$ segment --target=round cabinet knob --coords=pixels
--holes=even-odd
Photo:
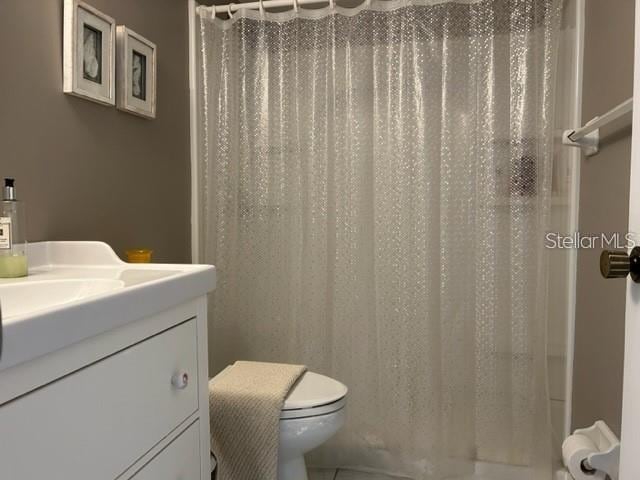
[[[181,370],[176,373],[172,376],[171,383],[176,389],[183,389],[187,387],[189,380],[189,374],[185,371]]]
[[[615,278],[624,278],[629,274],[634,282],[640,283],[640,247],[634,247],[630,254],[623,250],[605,250],[601,253],[600,260],[600,271],[603,277],[608,279]]]

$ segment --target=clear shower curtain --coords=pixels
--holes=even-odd
[[[560,0],[485,0],[481,1],[375,0],[355,9],[329,8],[271,13],[241,10],[230,20],[214,19],[211,10],[200,8],[199,146],[201,259],[218,267],[219,281],[211,306],[210,341],[212,375],[237,359],[303,363],[313,370],[341,380],[349,387],[347,427],[309,459],[310,464],[348,467],[406,475],[416,479],[453,478],[471,473],[476,459],[536,467],[535,480],[550,478],[550,444],[546,366],[546,259],[543,242],[548,222],[551,189],[553,92]]]

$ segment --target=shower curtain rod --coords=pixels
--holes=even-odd
[[[295,7],[301,5],[323,4],[327,4],[332,7],[335,6],[335,0],[265,0],[263,1],[259,1],[243,3],[231,3],[224,5],[213,6],[209,7],[203,6],[199,6],[198,8],[206,11],[218,13],[230,13],[235,12],[241,9],[262,10],[266,8],[289,7]]]
[[[336,6],[336,0],[261,0],[252,2],[240,3],[232,3],[221,5],[206,6],[202,5],[197,7],[198,10],[205,11],[216,14],[219,13],[226,13],[230,14],[241,9],[262,10],[266,8],[289,7],[296,9],[302,5],[326,4],[332,8]],[[479,2],[483,0],[432,0],[428,3],[435,4],[448,3],[454,1],[471,4]],[[369,5],[372,0],[364,0],[361,4]]]

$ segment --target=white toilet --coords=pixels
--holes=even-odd
[[[347,388],[344,384],[326,376],[311,372],[306,372],[292,389],[285,401],[280,418],[280,436],[278,474],[279,480],[307,480],[304,454],[324,443],[336,433],[344,424]]]
[[[329,377],[312,372],[306,372],[298,381],[291,390],[284,403],[280,418],[280,440],[278,456],[278,480],[308,480],[304,458],[304,454],[326,442],[344,425],[347,388],[344,384]]]

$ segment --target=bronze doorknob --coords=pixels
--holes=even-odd
[[[603,277],[608,279],[615,278],[624,278],[629,274],[634,282],[640,283],[640,247],[634,247],[629,255],[625,250],[605,250],[601,253],[600,260],[600,271]]]

